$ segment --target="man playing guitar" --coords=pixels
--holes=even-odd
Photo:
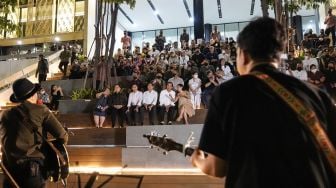
[[[16,184],[20,187],[25,188],[41,188],[45,187],[45,182],[47,178],[47,174],[44,173],[45,161],[46,157],[42,150],[42,146],[46,143],[46,133],[50,133],[55,139],[62,143],[66,143],[68,139],[68,134],[61,124],[46,106],[36,104],[37,98],[37,92],[39,89],[39,84],[34,84],[25,78],[16,80],[13,84],[13,93],[10,98],[11,101],[15,103],[19,103],[19,105],[3,112],[0,122],[2,135],[1,142],[2,158],[1,162],[7,169],[9,173],[4,182],[3,187],[7,188],[12,187],[11,185]]]

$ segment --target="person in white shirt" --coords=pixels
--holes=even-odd
[[[306,52],[305,53],[305,59],[301,62],[303,62],[303,67],[306,71],[310,71],[310,67],[313,63],[318,69],[319,65],[318,67],[318,63],[317,59],[312,57],[310,52],[308,51]]]
[[[173,84],[173,87],[176,92],[177,88],[177,85],[180,84],[184,85],[184,82],[182,78],[180,78],[178,73],[176,72],[178,71],[173,70],[172,73],[174,76],[167,81],[170,82]]]
[[[173,92],[173,83],[169,82],[168,82],[165,90],[162,90],[160,94],[159,101],[159,109],[160,107],[159,114],[159,120],[161,125],[163,125],[165,123],[164,118],[165,120],[165,115],[167,112],[167,117],[168,125],[171,125],[173,120],[174,120],[175,110],[176,94],[174,90]]]
[[[289,72],[288,74],[293,76],[300,80],[304,81],[308,81],[308,75],[306,70],[303,70],[303,66],[302,62],[298,62],[300,63],[297,63],[296,68],[296,70],[293,70],[293,71],[289,69],[288,72]]]
[[[148,112],[149,122],[150,125],[154,125],[154,122],[156,118],[156,108],[158,97],[158,93],[154,90],[153,89],[153,85],[152,83],[148,83],[147,87],[147,91],[143,93],[143,107],[146,112]],[[142,117],[144,116],[143,114]]]
[[[132,91],[129,95],[127,107],[128,108],[126,112],[129,124],[129,125],[133,125],[142,124],[142,119],[140,110],[141,110],[143,94],[142,92],[138,91],[138,87],[136,84],[132,84],[132,88],[131,86]]]
[[[220,62],[221,64],[217,71],[220,70],[221,70],[223,74],[222,78],[224,82],[225,81],[232,79],[234,77],[232,73],[232,71],[230,67],[226,62],[224,58],[222,58]]]
[[[201,88],[202,82],[200,78],[198,78],[198,74],[196,71],[193,75],[193,78],[189,80],[188,84],[189,86],[189,90],[191,98],[191,102],[192,102],[194,110],[195,109],[200,109],[201,99],[201,92],[202,94]]]
[[[222,51],[223,52],[218,55],[218,59],[224,59],[224,62],[229,62],[230,60],[230,55],[228,47],[227,49],[223,49]]]
[[[181,70],[182,68],[186,69],[187,67],[187,63],[189,60],[189,56],[185,54],[187,53],[183,50],[181,53],[179,65]]]

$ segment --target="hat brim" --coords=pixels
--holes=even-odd
[[[14,103],[22,102],[23,101],[31,97],[32,96],[41,88],[39,84],[34,84],[35,87],[34,88],[32,91],[23,97],[19,98],[16,97],[14,93],[10,96],[10,101]]]

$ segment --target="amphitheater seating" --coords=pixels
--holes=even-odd
[[[65,124],[68,128],[90,128],[94,127],[93,116],[91,113],[73,113],[69,114],[58,114],[57,117],[61,123]],[[199,109],[201,110],[196,110],[196,115],[190,118],[189,119],[189,123],[192,124],[202,124],[204,121],[207,111],[206,109]],[[110,116],[107,116],[107,117],[104,124],[105,127],[111,127],[112,125]],[[144,125],[149,125],[148,118],[147,114],[145,114],[144,119]]]

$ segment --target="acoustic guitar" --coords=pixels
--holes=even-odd
[[[69,158],[67,150],[65,146],[61,143],[56,140],[49,141],[49,139],[44,146],[42,150],[45,156],[45,172],[48,178],[53,182],[63,181],[62,182],[65,187],[66,185],[66,180],[69,175]]]

